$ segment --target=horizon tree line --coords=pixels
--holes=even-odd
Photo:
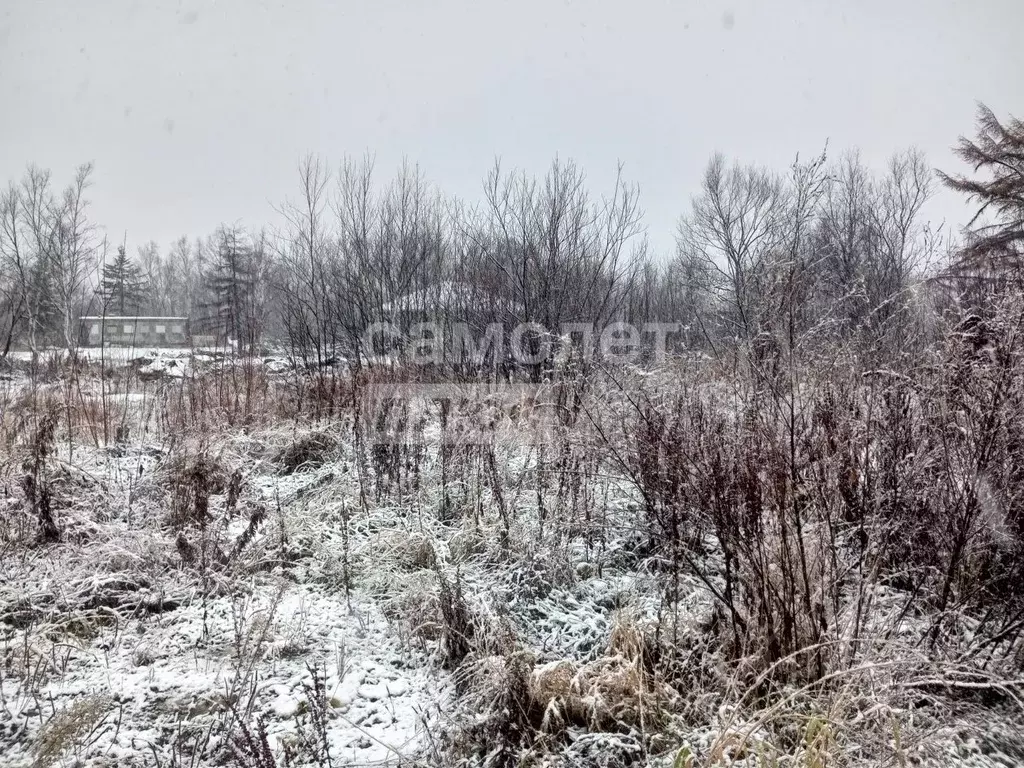
[[[850,338],[865,355],[908,355],[948,307],[983,314],[992,296],[1017,288],[1024,237],[1024,126],[1016,117],[1001,122],[984,104],[978,107],[977,139],[960,138],[954,154],[972,166],[973,177],[932,171],[917,149],[895,153],[881,174],[870,170],[856,151],[797,160],[784,172],[711,157],[688,211],[678,219],[675,253],[663,260],[649,251],[637,188],[619,174],[607,195],[594,195],[576,163],[556,159],[540,179],[496,163],[484,179],[481,198],[476,204],[445,196],[408,163],[385,185],[376,183],[372,159],[345,159],[337,173],[312,155],[300,164],[298,197],[280,205],[282,225],[273,232],[223,225],[207,238],[180,238],[164,253],[153,241],[139,246],[133,259],[123,242],[108,261],[109,246],[88,215],[92,164],[81,165],[66,188],[56,190],[49,172],[33,166],[0,194],[0,358],[19,345],[37,351],[48,344],[74,350],[79,314],[186,314],[204,331],[237,340],[240,352],[255,353],[266,336],[287,343],[297,358],[319,365],[341,354],[361,354],[363,331],[374,322],[458,319],[481,331],[493,323],[534,323],[547,330],[626,319],[635,324],[661,319],[681,322],[676,347],[712,351],[738,343],[771,355],[799,337],[804,345]],[[921,216],[937,182],[963,194],[980,206],[957,244],[944,241]],[[539,332],[526,340],[535,348],[553,342]]]

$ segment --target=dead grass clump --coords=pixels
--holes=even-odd
[[[375,567],[366,572],[365,586],[380,599],[386,619],[403,627],[409,637],[424,641],[436,641],[444,668],[458,669],[470,654],[475,658],[512,647],[514,643],[510,629],[501,617],[486,615],[479,605],[471,607],[465,597],[462,577],[458,570],[452,578],[441,573],[431,540],[418,534],[402,535],[398,539],[407,547],[392,550],[390,559],[399,567]],[[428,565],[434,570],[437,589],[431,589],[425,570]]]
[[[449,553],[453,562],[462,563],[483,555],[487,552],[487,540],[482,530],[475,526],[467,526],[452,535],[448,542]]]
[[[439,601],[443,620],[442,645],[442,654],[445,668],[454,670],[461,664],[471,650],[471,642],[476,628],[462,589],[461,575],[456,571],[454,579],[450,582],[438,569],[436,575],[439,587]]]
[[[480,654],[470,653],[456,673],[456,688],[462,693],[461,705],[473,715],[453,738],[453,747],[457,753],[475,755],[486,765],[522,764],[523,759],[549,761],[567,741],[574,742],[582,733],[607,735],[612,743],[616,734],[628,739],[656,733],[680,707],[680,695],[655,675],[651,659],[652,635],[632,614],[622,613],[617,617],[606,654],[584,665],[572,659],[561,659],[537,666],[535,653],[519,648],[500,653]],[[638,740],[624,751],[638,754],[647,748]]]
[[[160,472],[164,487],[170,491],[170,524],[177,530],[191,524],[204,527],[209,517],[210,497],[227,492],[231,486],[232,474],[221,460],[212,455],[203,447],[194,452],[186,451],[171,454],[164,462]]]
[[[388,580],[389,595],[383,597],[381,605],[385,616],[390,622],[403,624],[410,637],[426,641],[440,641],[443,635],[444,621],[438,593],[425,585],[422,573],[393,574]]]
[[[457,757],[497,768],[506,768],[521,764],[523,753],[539,733],[542,712],[538,710],[531,694],[531,676],[535,661],[533,654],[522,649],[503,655],[488,655],[469,661],[459,672],[456,680],[463,679],[463,706],[476,716],[465,719],[462,725],[447,735],[450,742],[449,751]]]
[[[68,749],[86,738],[93,732],[111,710],[112,702],[108,696],[98,695],[88,695],[79,699],[65,709],[55,714],[43,727],[34,746],[34,768],[44,768],[55,764]]]
[[[403,531],[394,531],[391,535],[387,536],[384,541],[374,546],[385,548],[378,556],[378,560],[383,559],[390,561],[400,570],[406,571],[429,570],[435,568],[438,558],[434,543],[428,536],[418,533],[410,533]]]
[[[34,426],[44,414],[59,411],[63,405],[62,390],[57,384],[34,384],[28,387],[15,388],[7,399],[3,422],[9,432],[8,436],[12,442],[19,438],[31,437]]]
[[[226,492],[231,478],[231,470],[221,456],[213,454],[204,446],[194,449],[184,449],[170,453],[161,463],[158,473],[165,487],[172,489],[193,477],[197,471],[203,474],[208,492],[212,495],[218,495]]]
[[[557,731],[569,725],[575,725],[593,731],[628,731],[634,728],[644,729],[664,723],[669,713],[678,709],[680,698],[676,690],[656,677],[651,650],[653,639],[632,614],[620,613],[612,630],[606,655],[581,666],[570,660],[553,662],[534,671],[531,687],[535,705],[544,712],[542,728],[545,732]]]
[[[326,432],[319,431],[309,433],[298,437],[278,452],[273,460],[283,474],[291,474],[302,470],[319,468],[330,462],[338,454],[338,438]]]
[[[662,725],[670,712],[678,706],[679,695],[669,686],[655,679],[639,660],[632,660],[619,656],[601,658],[582,666],[573,683],[574,696],[567,703],[566,711],[572,719],[593,731],[617,731],[635,728],[645,729]]]
[[[54,509],[64,512],[78,512],[77,519],[71,518],[66,520],[64,539],[83,542],[95,534],[95,524],[106,522],[112,518],[111,494],[105,483],[95,476],[69,464],[61,463],[53,466],[49,473],[48,484]]]
[[[258,535],[269,515],[266,506],[247,492],[242,471],[238,468],[231,469],[221,457],[212,455],[203,445],[193,450],[186,449],[172,455],[158,471],[162,487],[166,489],[168,510],[167,523],[175,534],[174,545],[182,564],[209,575],[214,571],[264,569],[279,561],[281,557],[267,559],[257,541]],[[246,527],[236,534],[231,527],[240,518],[247,521]]]
[[[31,545],[36,535],[36,523],[27,504],[25,504],[20,496],[13,494],[9,496],[0,497],[0,554],[5,554],[11,551],[17,551]],[[10,492],[5,489],[5,493]]]
[[[186,533],[186,529],[179,529],[174,544],[180,560],[183,565],[196,569],[208,577],[214,572],[251,571],[265,570],[280,560],[265,558],[253,543],[267,516],[266,508],[258,502],[249,508],[247,526],[233,539],[227,527],[228,517],[205,524],[200,524],[195,532]]]
[[[60,541],[61,533],[55,513],[53,479],[53,455],[56,451],[57,429],[59,421],[59,411],[51,407],[35,416],[30,424],[15,458],[21,458],[20,468],[13,462],[3,469],[15,475],[20,472],[19,483],[25,507],[32,518],[36,520],[36,540],[43,545]],[[17,525],[14,529],[26,543],[24,525]]]
[[[38,542],[43,543],[54,543],[60,539],[60,530],[57,525],[52,511],[52,492],[48,483],[37,480],[37,476],[31,473],[26,473],[22,478],[21,486],[27,506],[38,523]]]
[[[576,573],[564,549],[553,547],[528,551],[512,570],[510,578],[513,588],[524,598],[534,600],[546,597],[555,589],[572,587],[577,581]]]
[[[535,704],[543,713],[540,729],[546,733],[560,732],[565,728],[572,712],[582,711],[582,705],[574,685],[580,670],[579,666],[574,660],[564,659],[542,665],[534,669],[530,681],[530,695]]]

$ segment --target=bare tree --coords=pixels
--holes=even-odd
[[[53,254],[56,250],[59,237],[59,221],[54,215],[55,208],[50,181],[50,172],[30,165],[18,188],[9,190],[7,211],[9,227],[14,234],[11,239],[14,249],[10,252],[21,285],[26,323],[26,340],[30,349],[35,353],[53,329],[56,303],[52,284],[53,276]]]
[[[1,357],[5,357],[9,354],[14,336],[31,315],[31,302],[33,298],[29,290],[30,282],[28,278],[30,267],[23,228],[22,201],[21,190],[12,182],[0,196],[0,288],[4,321],[6,326]]]
[[[56,336],[70,352],[77,343],[77,315],[84,305],[88,280],[94,270],[96,253],[92,226],[87,217],[88,201],[84,198],[93,166],[86,164],[78,168],[74,179],[59,196],[53,193],[50,172],[31,165],[19,185],[10,184],[0,200],[0,257],[10,283],[11,323],[8,329],[5,349],[9,349],[15,328],[23,323],[28,346],[35,351],[49,337]]]
[[[712,330],[709,326],[717,308],[713,290],[715,275],[709,262],[700,254],[678,245],[676,253],[662,273],[660,284],[660,299],[657,320],[679,322],[683,341],[688,348],[714,346]]]
[[[339,262],[336,279],[350,305],[337,320],[349,330],[352,345],[358,349],[363,331],[369,324],[384,320],[418,319],[423,312],[440,310],[449,271],[448,235],[445,230],[445,204],[439,193],[427,182],[418,168],[405,164],[381,195],[375,194],[372,182],[372,163],[346,161],[341,170],[334,207],[337,219]]]
[[[196,313],[201,292],[202,273],[200,261],[201,248],[200,243],[190,244],[187,237],[182,236],[175,241],[164,261],[162,281],[167,290],[167,304],[165,311],[177,315],[191,315]]]
[[[277,287],[283,298],[282,321],[294,352],[318,367],[335,354],[337,342],[330,305],[340,297],[332,296],[329,283],[335,253],[334,238],[328,227],[328,194],[331,175],[322,160],[308,155],[299,166],[300,196],[297,202],[287,202],[279,209],[286,221],[286,227],[279,241],[279,256],[284,266]]]
[[[712,158],[704,174],[701,192],[693,201],[691,213],[680,221],[677,236],[677,248],[681,259],[688,261],[700,261],[713,278],[712,289],[722,310],[720,317],[727,335],[750,340],[761,331],[765,306],[760,298],[769,258],[781,243],[780,221],[786,206],[786,195],[781,178],[766,170],[753,167],[727,166],[724,156],[719,154]]]
[[[272,246],[266,230],[261,230],[249,236],[248,266],[251,280],[250,289],[245,295],[243,309],[246,331],[245,344],[250,354],[258,354],[261,343],[268,331],[275,328],[280,315],[279,309],[270,303],[271,285],[271,277],[274,263]]]
[[[157,315],[166,314],[165,308],[169,286],[165,281],[164,260],[161,255],[159,245],[152,240],[137,247],[136,263],[146,286],[145,299],[146,311]]]
[[[45,226],[48,247],[47,252],[53,275],[54,294],[60,319],[60,328],[64,346],[70,353],[77,346],[78,334],[77,316],[84,306],[88,280],[96,265],[96,248],[94,240],[94,228],[87,216],[88,202],[85,197],[93,169],[91,162],[78,167],[73,182],[66,187],[59,201],[49,204],[49,221]]]
[[[910,327],[912,316],[913,284],[925,263],[932,246],[930,232],[921,218],[922,209],[932,193],[932,176],[922,154],[915,148],[893,155],[888,164],[887,173],[878,186],[875,204],[872,208],[872,233],[875,241],[869,253],[872,257],[866,265],[864,282],[870,313],[868,319],[869,342],[876,347],[885,339],[892,352],[915,334]]]
[[[624,181],[620,167],[611,196],[595,202],[586,190],[584,173],[573,163],[555,160],[540,184],[523,173],[505,173],[497,162],[485,182],[485,227],[476,238],[500,292],[513,298],[521,321],[535,323],[556,333],[567,322],[600,327],[621,313],[647,247],[637,189]],[[539,377],[544,360],[532,372]]]
[[[786,185],[785,208],[780,220],[781,237],[771,270],[772,283],[766,295],[774,299],[774,310],[767,324],[774,325],[776,334],[784,340],[788,355],[792,358],[796,355],[798,345],[808,346],[809,337],[819,329],[822,320],[813,301],[821,275],[821,255],[815,249],[814,233],[821,214],[821,206],[832,184],[832,178],[828,172],[826,149],[806,163],[798,158],[794,162]]]
[[[815,234],[815,247],[821,255],[821,297],[824,311],[830,312],[838,324],[841,335],[848,336],[864,322],[868,311],[868,302],[864,284],[864,272],[876,242],[873,225],[875,217],[873,210],[875,202],[874,183],[858,152],[846,153],[831,170],[832,181],[825,194]]]

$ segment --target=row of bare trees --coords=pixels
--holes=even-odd
[[[77,335],[77,318],[98,254],[95,229],[88,217],[88,201],[85,197],[92,172],[91,163],[77,168],[73,181],[62,190],[55,189],[49,172],[32,165],[19,183],[11,183],[0,194],[0,330],[3,356],[8,353],[16,337],[34,350],[38,347],[46,333],[65,346],[72,346]]]
[[[267,324],[267,291],[270,284],[271,252],[265,233],[247,233],[238,227],[224,226],[205,239],[179,239],[165,256],[154,241],[139,247],[137,258],[130,259],[123,244],[113,250],[89,216],[87,193],[91,183],[92,165],[79,166],[72,181],[60,191],[55,188],[50,172],[31,165],[19,182],[11,182],[0,194],[0,358],[6,357],[16,345],[35,352],[49,346],[73,351],[79,343],[79,316],[90,314],[189,315],[197,320],[197,329],[234,339],[247,348],[254,348]]]
[[[575,325],[602,326],[613,320],[679,322],[683,330],[676,342],[688,346],[781,337],[816,326],[876,344],[887,334],[906,333],[918,283],[938,253],[939,243],[920,216],[932,188],[932,174],[919,152],[895,154],[882,177],[872,174],[855,153],[830,164],[823,153],[808,162],[795,161],[787,175],[730,164],[720,155],[710,161],[691,212],[680,220],[675,257],[666,263],[648,253],[636,188],[618,177],[609,196],[594,198],[579,167],[556,160],[541,180],[496,165],[484,180],[482,202],[476,206],[444,199],[425,183],[417,170],[406,168],[386,188],[376,193],[370,163],[346,162],[335,179],[322,161],[309,159],[302,165],[300,199],[283,208],[289,225],[279,241],[286,279],[282,285],[288,337],[310,360],[332,356],[339,345],[357,348],[368,325],[396,318],[448,317],[482,328],[491,323],[535,323],[551,332]],[[778,327],[783,316],[794,328]]]
[[[299,355],[318,364],[342,348],[359,352],[367,329],[375,323],[458,322],[481,334],[491,325],[531,323],[555,331],[567,323],[601,324],[622,312],[646,248],[636,190],[619,179],[609,199],[593,200],[578,166],[556,160],[541,181],[496,165],[485,180],[483,201],[478,207],[443,198],[415,168],[405,167],[381,190],[374,184],[372,162],[346,161],[335,177],[320,160],[309,158],[302,164],[300,197],[282,208],[287,224],[279,243],[283,321],[288,337]]]
[[[337,171],[312,156],[301,163],[298,195],[280,206],[282,226],[271,235],[226,225],[205,239],[179,239],[166,254],[153,242],[138,248],[137,266],[149,287],[136,310],[153,314],[188,314],[255,350],[265,334],[288,343],[298,358],[315,365],[362,350],[367,328],[384,321],[407,326],[425,320],[459,321],[480,337],[489,326],[534,323],[538,332],[525,338],[536,350],[549,341],[541,332],[626,319],[638,327],[647,321],[680,322],[677,346],[714,348],[739,342],[770,356],[799,337],[805,345],[837,336],[857,339],[866,354],[889,355],[924,337],[938,299],[967,295],[974,304],[985,299],[975,277],[1006,277],[983,257],[997,253],[1001,265],[1015,264],[1020,244],[1021,122],[1002,124],[982,106],[977,143],[962,138],[958,154],[976,166],[996,169],[993,181],[939,175],[944,184],[975,197],[998,218],[973,228],[960,261],[950,260],[952,246],[922,219],[936,177],[914,149],[895,154],[881,174],[869,170],[857,153],[795,161],[786,173],[729,163],[722,154],[711,158],[689,212],[680,218],[675,256],[667,260],[648,252],[637,188],[618,175],[609,193],[596,197],[578,165],[556,159],[540,179],[496,164],[483,180],[481,200],[474,204],[444,196],[416,167],[404,166],[390,182],[377,184],[371,159],[346,160]],[[35,349],[46,343],[73,346],[78,312],[103,309],[97,276],[108,249],[89,219],[86,194],[92,168],[86,164],[63,191],[54,190],[49,173],[33,167],[0,195],[0,323],[4,354],[16,343]],[[923,280],[945,268],[946,294]]]
[[[938,261],[940,242],[920,216],[932,189],[932,173],[919,152],[911,150],[893,155],[881,177],[871,172],[855,152],[829,163],[824,153],[808,161],[795,161],[785,176],[763,168],[729,165],[721,154],[710,161],[690,212],[679,221],[677,254],[660,275],[647,278],[648,295],[655,294],[646,311],[661,316],[679,318],[691,331],[692,341],[713,346],[720,339],[733,339],[750,342],[766,334],[779,339],[813,328],[876,343],[889,333],[907,328],[916,285]],[[793,328],[780,328],[778,323],[793,324]]]

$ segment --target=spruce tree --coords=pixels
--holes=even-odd
[[[118,247],[117,254],[112,262],[103,266],[100,292],[103,299],[106,311],[122,316],[137,314],[146,297],[146,280],[140,268],[128,258],[124,245]]]
[[[239,354],[244,354],[256,344],[255,329],[257,325],[250,309],[255,280],[251,262],[251,250],[240,232],[233,228],[223,228],[218,232],[215,259],[206,276],[206,285],[210,298],[208,303],[209,317],[218,335],[235,338]]]
[[[968,226],[968,239],[960,257],[950,270],[951,275],[961,277],[1001,276],[1019,272],[1024,265],[1024,121],[1012,117],[1002,122],[982,103],[978,108],[976,141],[961,137],[955,150],[957,156],[971,165],[975,174],[984,173],[981,178],[969,178],[962,175],[952,176],[939,172],[939,176],[947,187],[967,195],[971,201],[981,204]],[[991,216],[993,220],[977,225],[983,216]]]
[[[30,333],[36,343],[45,340],[52,340],[59,326],[59,310],[54,296],[53,277],[49,262],[45,259],[39,259],[30,265],[27,277],[27,292],[29,296],[29,317]]]

